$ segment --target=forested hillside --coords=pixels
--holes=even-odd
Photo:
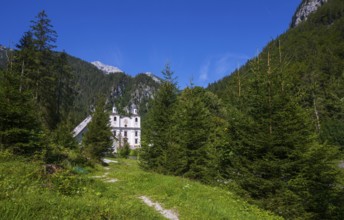
[[[199,87],[188,87],[178,95],[174,81],[166,81],[158,92],[148,113],[147,122],[144,126],[141,157],[141,167],[155,172],[186,177],[233,190],[249,201],[288,219],[341,219],[344,213],[343,188],[343,170],[339,168],[339,163],[343,159],[344,115],[344,16],[344,2],[340,0],[330,0],[311,14],[308,19],[269,43],[259,55],[230,75],[204,89]]]
[[[320,136],[321,140],[344,148],[344,105],[344,21],[344,2],[339,0],[331,0],[319,8],[317,12],[310,15],[307,21],[302,23],[298,26],[290,29],[279,37],[268,44],[259,56],[251,60],[245,65],[225,78],[208,86],[208,89],[216,94],[228,104],[237,107],[244,104],[246,98],[250,91],[252,78],[257,70],[267,73],[267,66],[269,61],[271,65],[271,75],[277,75],[278,71],[282,71],[290,81],[289,83],[293,85],[293,95],[297,96],[302,95],[301,105],[311,111],[313,127]]]
[[[65,55],[68,66],[67,68],[70,74],[72,82],[72,92],[68,95],[74,96],[69,119],[74,126],[79,123],[88,115],[89,115],[97,100],[101,96],[108,98],[107,107],[110,110],[114,105],[122,114],[126,114],[125,110],[135,106],[137,107],[141,115],[144,116],[148,109],[149,102],[153,97],[160,85],[160,83],[155,81],[151,76],[143,73],[133,77],[124,73],[115,73],[105,74],[90,63],[64,53]],[[0,67],[5,69],[9,60],[14,52],[4,47],[0,47]],[[53,58],[56,62],[61,53],[55,52]]]
[[[90,112],[96,101],[99,96],[104,96],[108,99],[107,108],[110,109],[115,105],[119,111],[124,114],[126,109],[131,107],[134,104],[138,109],[141,115],[144,115],[147,111],[149,100],[153,98],[155,93],[159,86],[159,84],[146,74],[139,74],[134,77],[124,73],[115,73],[105,74],[90,63],[87,62],[72,56],[68,56],[68,62],[70,66],[72,75],[75,79],[75,86],[77,94],[75,100],[72,119],[74,120],[74,124],[78,123],[84,119]]]
[[[0,174],[0,200],[5,216],[33,217],[43,218],[41,210],[61,218],[90,215],[95,218],[156,218],[157,213],[144,209],[137,200],[145,192],[166,203],[171,208],[179,207],[181,218],[212,218],[264,218],[275,217],[254,207],[259,206],[287,219],[342,219],[344,215],[344,171],[340,166],[344,158],[344,0],[303,0],[298,10],[302,10],[306,3],[322,3],[298,23],[268,44],[259,55],[225,78],[204,88],[191,85],[180,92],[171,67],[167,64],[162,72],[164,79],[161,83],[145,73],[133,77],[123,73],[105,74],[90,63],[55,50],[57,34],[44,10],[38,14],[13,50],[0,47],[0,160],[0,170],[4,170],[4,175]],[[125,160],[111,161],[113,166],[105,163],[102,157],[110,151],[112,134],[108,121],[109,111],[114,105],[123,115],[128,108],[138,107],[141,115],[146,115],[142,123],[142,148],[135,152],[138,156],[140,168],[149,172],[137,170],[136,163]],[[93,118],[80,146],[71,135],[72,128],[92,111]],[[100,176],[87,175],[100,165],[104,165],[99,172]],[[68,210],[69,202],[76,198],[75,209]],[[179,176],[183,178],[164,177],[159,174]],[[205,187],[195,182],[200,182],[214,187]],[[120,187],[110,187],[110,183],[116,184]]]

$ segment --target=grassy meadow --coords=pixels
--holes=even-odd
[[[65,171],[60,170],[54,174],[44,174],[41,164],[25,160],[2,155],[0,159],[0,219],[165,219],[153,208],[148,206],[138,198],[145,195],[155,202],[159,202],[164,209],[169,209],[178,213],[179,219],[280,219],[275,216],[254,206],[248,204],[230,192],[214,187],[207,186],[197,182],[182,178],[161,175],[142,171],[135,160],[116,159],[117,163],[111,163],[107,166],[99,166],[86,170],[89,172],[83,174],[79,172]]]

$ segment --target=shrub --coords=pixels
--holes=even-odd
[[[130,147],[128,143],[125,143],[124,146],[120,147],[118,150],[118,156],[122,158],[128,158],[128,157],[130,153]]]

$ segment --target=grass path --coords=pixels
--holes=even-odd
[[[152,207],[159,213],[166,218],[170,220],[179,220],[177,212],[173,210],[168,210],[163,208],[161,204],[157,202],[153,202],[151,199],[146,196],[141,196],[137,198],[141,199],[147,206]],[[104,167],[104,170],[108,171],[106,172],[101,176],[92,176],[92,178],[100,178],[105,182],[110,183],[114,183],[118,181],[118,179],[114,178],[108,178],[108,176],[110,168],[108,167]],[[106,164],[113,163],[118,163],[118,161],[116,160],[104,159],[103,162],[108,163]]]
[[[157,220],[169,218],[174,220],[193,219],[201,220],[218,219],[242,219],[246,220],[255,219],[282,219],[248,204],[230,192],[219,188],[203,185],[197,182],[182,178],[162,175],[143,171],[138,167],[137,161],[131,160],[118,160],[118,162],[111,162],[106,166],[98,166],[87,174],[71,175],[67,171],[58,173],[42,178],[41,173],[42,167],[40,163],[28,162],[24,159],[0,157],[0,219],[117,219]]]
[[[137,161],[133,160],[118,160],[109,162],[107,167],[99,167],[96,176],[103,176],[103,181],[108,182],[108,186],[107,191],[121,197],[125,197],[128,203],[137,202],[140,197],[148,205],[146,208],[152,210],[152,206],[161,214],[169,210],[172,214],[170,219],[263,219],[279,219],[279,218],[267,212],[261,210],[254,206],[248,204],[230,192],[216,187],[206,186],[197,182],[182,178],[161,175],[143,171],[138,166]],[[110,180],[116,180],[110,184]],[[158,203],[152,201],[160,201]]]

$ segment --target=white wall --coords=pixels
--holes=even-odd
[[[122,139],[125,138],[124,133],[125,135],[125,131],[127,132],[127,136],[126,137],[130,146],[133,149],[137,148],[141,146],[141,132],[140,127],[141,129],[141,123],[140,116],[125,117],[121,117],[117,114],[114,114],[110,115],[110,125],[112,129],[112,132],[116,131],[116,137],[119,138],[119,133],[121,129],[121,135]],[[118,146],[119,142],[116,142],[115,145]],[[137,132],[137,136],[135,136],[135,132]],[[136,138],[137,140],[137,145],[135,142]],[[114,121],[115,116],[116,117],[116,121]],[[125,124],[127,124],[127,127],[125,127]]]
[[[118,115],[110,115],[110,123],[111,127],[120,127],[125,128],[126,121],[127,123],[127,127],[130,128],[139,128],[141,127],[141,123],[140,116],[125,117],[121,117]],[[114,119],[116,116],[116,122]]]

